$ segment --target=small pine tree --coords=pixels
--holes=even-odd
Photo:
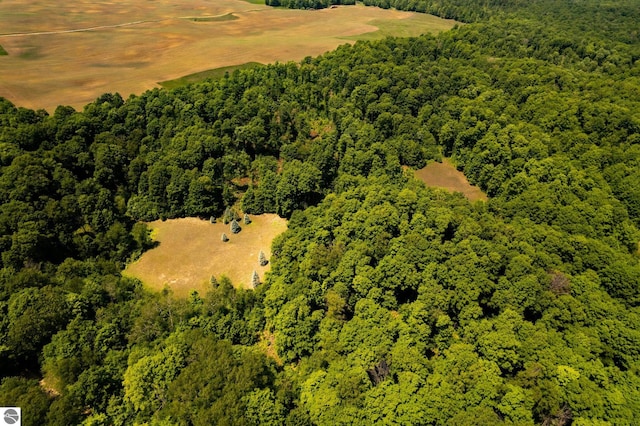
[[[247,225],[251,223],[251,220],[248,214],[245,213],[244,216],[244,224]]]
[[[241,230],[241,228],[237,221],[238,220],[233,219],[231,223],[230,228],[232,233],[235,234],[239,233]]]
[[[230,241],[229,240],[229,239],[225,233],[222,233],[221,237],[221,241],[224,242]]]
[[[263,251],[261,250],[259,253],[258,259],[259,261],[260,266],[265,266],[268,264],[268,260],[267,260],[265,255]]]
[[[228,224],[231,220],[231,209],[228,207],[227,207],[224,212],[223,217],[223,222],[224,224]]]
[[[210,219],[209,220],[211,224],[215,224],[216,222],[216,218],[214,216],[210,216]]]
[[[259,285],[261,284],[259,275],[258,275],[257,271],[254,270],[251,279],[251,285],[254,289]]]
[[[211,275],[210,279],[210,283],[212,287],[216,288],[218,286],[218,282],[215,276],[213,275]]]

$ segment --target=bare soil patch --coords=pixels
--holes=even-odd
[[[193,289],[203,294],[210,289],[210,278],[212,274],[219,279],[223,275],[228,276],[236,287],[249,288],[252,274],[255,269],[263,280],[270,267],[270,263],[263,267],[259,265],[258,256],[261,249],[265,254],[267,259],[271,259],[271,243],[275,237],[286,230],[287,221],[274,214],[265,214],[251,217],[252,223],[248,225],[241,223],[242,231],[237,234],[231,234],[229,225],[218,223],[212,224],[208,221],[195,218],[174,219],[165,221],[157,221],[149,223],[154,240],[159,242],[158,246],[144,253],[140,259],[128,266],[122,274],[140,279],[149,288],[159,291],[168,286],[176,297],[186,297]],[[227,242],[221,242],[222,232],[230,238]]]
[[[442,188],[452,192],[460,192],[471,201],[487,200],[486,194],[478,187],[470,184],[462,172],[458,171],[449,159],[443,159],[442,163],[432,162],[425,167],[415,172],[415,177],[422,181],[428,186]]]
[[[137,1],[114,0],[103,2],[84,0],[63,3],[40,0],[1,0],[0,5],[0,44],[10,55],[0,57],[0,95],[20,106],[52,112],[61,104],[80,109],[103,93],[118,92],[124,97],[157,87],[157,83],[212,69],[252,62],[265,63],[295,61],[323,53],[349,41],[343,38],[376,31],[386,23],[408,19],[417,14],[358,5],[313,11],[280,9],[238,0],[195,0],[187,2],[176,2],[167,0]],[[436,23],[424,21],[421,32],[436,32],[453,26],[456,21],[436,19]],[[421,20],[411,21],[411,26],[416,26]],[[387,29],[402,26],[386,25]]]

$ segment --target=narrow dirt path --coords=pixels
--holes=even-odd
[[[120,24],[111,25],[97,26],[85,28],[65,30],[48,31],[34,32],[12,33],[6,34],[0,34],[0,37],[6,38],[7,37],[33,36],[36,35],[49,35],[91,31],[97,30],[123,27],[151,23],[166,21],[167,19],[162,20],[147,20],[128,22]]]

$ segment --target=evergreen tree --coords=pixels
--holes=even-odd
[[[227,233],[222,233],[221,236],[221,240],[222,242],[226,242],[230,240],[229,239],[226,234]]]
[[[245,213],[244,216],[244,224],[247,225],[251,223],[251,220],[248,214]]]
[[[231,222],[230,228],[232,233],[236,234],[240,232],[241,230],[241,228],[236,219],[233,219]]]
[[[260,266],[265,266],[268,264],[268,260],[267,260],[265,255],[263,251],[261,250],[259,253],[258,259],[259,261]]]
[[[251,281],[251,285],[253,289],[257,288],[257,286],[261,284],[260,278],[256,270],[254,270],[252,274]]]

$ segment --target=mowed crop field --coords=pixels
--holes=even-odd
[[[195,0],[187,2],[135,0],[53,2],[42,0],[1,0],[0,5],[0,44],[9,54],[0,58],[0,95],[20,106],[52,112],[61,104],[80,109],[103,93],[118,92],[125,98],[158,87],[157,83],[212,69],[251,62],[268,63],[300,60],[307,56],[315,56],[358,38],[374,38],[398,32],[402,35],[441,31],[451,28],[456,22],[412,13],[361,6],[347,6],[321,10],[292,10],[273,8],[240,0]]]
[[[424,182],[427,186],[441,188],[445,189],[451,192],[460,192],[471,201],[487,200],[486,194],[477,186],[471,185],[463,173],[457,170],[455,166],[446,158],[441,163],[435,162],[430,163],[425,167],[415,172],[415,177]]]
[[[261,249],[265,254],[267,259],[271,259],[271,244],[274,238],[286,230],[287,221],[274,214],[266,214],[251,217],[252,223],[248,225],[239,222],[243,230],[237,234],[231,234],[229,225],[218,223],[212,224],[208,221],[195,218],[187,218],[153,222],[149,224],[153,238],[159,245],[143,254],[137,261],[127,266],[123,274],[140,279],[149,288],[160,291],[167,285],[176,297],[186,297],[193,289],[204,295],[211,287],[209,278],[213,275],[218,279],[225,274],[236,287],[250,288],[252,272],[257,271],[262,281],[270,267],[270,263],[263,267],[259,265],[258,258]],[[225,233],[230,239],[226,242],[221,241],[221,233]]]

